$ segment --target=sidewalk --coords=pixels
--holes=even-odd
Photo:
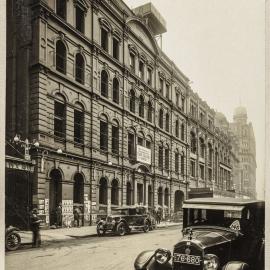
[[[82,238],[97,235],[96,230],[96,225],[92,225],[94,226],[86,226],[78,228],[77,227],[67,228],[51,229],[45,230],[41,230],[41,236],[42,242],[59,242],[76,238]],[[20,235],[22,240],[22,244],[30,244],[32,241],[32,232],[30,231],[20,231]],[[182,223],[178,223],[168,222],[164,221],[157,225],[157,229],[165,228],[173,226],[179,226],[179,229],[182,225]]]

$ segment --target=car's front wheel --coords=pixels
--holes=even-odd
[[[126,229],[126,225],[122,222],[120,222],[117,226],[117,232],[119,236],[124,236],[126,234],[127,230]]]
[[[149,221],[146,221],[144,225],[143,230],[145,232],[149,232],[150,228],[150,226]]]
[[[98,236],[104,236],[106,232],[106,229],[105,229],[103,224],[98,224],[97,227],[97,232]]]

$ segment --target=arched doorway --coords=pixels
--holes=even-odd
[[[111,186],[111,204],[114,205],[118,205],[119,203],[118,192],[119,194],[118,189],[118,181],[115,179],[113,179]]]
[[[107,180],[105,178],[101,178],[100,180],[99,187],[99,204],[102,204],[107,205]]]
[[[61,172],[57,169],[53,169],[50,174],[50,192],[49,190],[50,196],[49,206],[50,212],[50,225],[52,225],[56,224],[56,209],[59,204],[62,203],[62,177]]]
[[[126,203],[127,205],[131,205],[132,203],[132,190],[131,183],[129,182],[127,182],[126,193]]]
[[[174,212],[177,212],[182,211],[182,207],[184,198],[184,193],[182,191],[178,190],[176,192],[175,190],[174,206]]]

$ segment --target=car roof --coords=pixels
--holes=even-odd
[[[207,197],[205,198],[196,198],[185,200],[184,203],[188,205],[189,204],[201,204],[220,205],[227,205],[244,206],[254,204],[254,205],[263,206],[265,201],[252,199],[234,198],[219,198]]]
[[[131,209],[144,208],[144,209],[147,207],[141,206],[125,206],[121,207],[118,207],[111,210],[122,210]]]

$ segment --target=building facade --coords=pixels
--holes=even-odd
[[[236,188],[243,196],[252,198],[256,198],[256,166],[257,168],[256,161],[256,143],[254,134],[252,124],[247,122],[248,117],[247,116],[247,112],[245,107],[239,107],[235,109],[233,117],[233,123],[230,123],[230,128],[232,132],[238,140],[238,144],[239,146],[238,150],[238,154],[240,161],[240,174],[237,181],[235,178]]]
[[[142,204],[150,208],[162,208],[164,215],[179,212],[186,197],[202,190],[209,190],[217,196],[234,196],[230,191],[232,184],[232,149],[230,136],[215,126],[215,112],[189,87],[189,80],[175,65],[158,46],[154,36],[167,30],[165,21],[151,4],[143,7],[152,12],[152,19],[146,20],[147,15],[131,9],[121,0],[112,1],[84,0],[16,0],[7,2],[8,25],[7,38],[7,140],[11,139],[17,134],[39,142],[39,147],[30,149],[31,159],[36,161],[34,171],[31,175],[31,193],[28,207],[37,206],[47,226],[55,224],[55,209],[61,202],[62,208],[63,225],[72,224],[74,204],[80,206],[84,216],[84,224],[94,223],[97,217],[110,213],[113,208],[118,206]]]

